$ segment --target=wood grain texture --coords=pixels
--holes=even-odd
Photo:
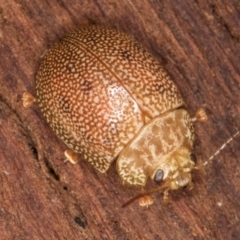
[[[122,186],[116,172],[114,163],[106,175],[98,172],[86,162],[82,161],[76,165],[65,162],[63,152],[67,148],[53,133],[44,120],[37,106],[27,109],[23,108],[21,98],[24,91],[35,93],[35,76],[42,57],[45,51],[68,32],[86,24],[98,24],[119,29],[133,35],[161,61],[165,63],[165,68],[179,87],[190,112],[193,113],[199,107],[204,107],[208,111],[209,121],[196,126],[195,152],[199,162],[206,160],[212,153],[240,127],[240,4],[238,0],[201,0],[189,1],[171,0],[167,1],[151,0],[93,0],[54,0],[50,1],[2,0],[0,4],[0,179],[0,225],[1,239],[125,239],[239,239],[240,233],[240,150],[240,138],[236,139],[202,171],[194,171],[195,188],[190,192],[185,190],[171,193],[171,204],[162,207],[162,194],[154,194],[155,202],[149,209],[140,208],[136,202],[125,209],[120,208],[122,204],[137,193],[139,189],[127,189]]]

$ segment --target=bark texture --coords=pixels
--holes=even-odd
[[[186,239],[239,239],[240,233],[240,150],[240,138],[236,139],[226,148],[202,171],[193,171],[195,187],[191,192],[184,190],[171,193],[171,203],[163,207],[161,192],[154,195],[155,204],[147,209],[141,208],[135,203],[122,210],[121,205],[137,193],[139,189],[127,189],[122,186],[113,164],[107,174],[101,174],[86,162],[81,161],[76,166],[66,162],[63,153],[66,147],[54,134],[47,125],[37,106],[27,109],[23,108],[21,100],[23,92],[28,91],[35,94],[35,76],[42,57],[45,51],[68,32],[84,24],[98,24],[119,29],[133,35],[137,39],[162,62],[172,78],[178,85],[189,110],[193,114],[197,108],[203,107],[208,111],[209,122],[196,125],[195,151],[199,162],[204,161],[240,127],[240,0],[199,0],[191,1],[171,0],[167,1],[153,0],[50,0],[36,0],[32,1],[22,0],[0,0],[0,182],[0,225],[1,239],[7,240],[72,239]]]

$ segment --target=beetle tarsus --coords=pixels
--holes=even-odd
[[[208,119],[206,112],[203,108],[199,108],[196,112],[194,116],[193,118],[192,116],[192,121],[195,122],[206,122]]]
[[[22,98],[23,105],[26,109],[27,108],[33,105],[34,102],[36,102],[36,98],[34,98],[32,94],[28,92],[24,92]]]
[[[148,209],[149,206],[153,204],[153,198],[151,196],[147,195],[144,196],[139,198],[139,205],[143,207],[147,207]]]
[[[166,189],[163,193],[163,205],[168,205],[169,201],[169,189]]]
[[[73,151],[69,149],[65,151],[64,154],[67,159],[73,164],[76,164],[78,161],[78,154]]]

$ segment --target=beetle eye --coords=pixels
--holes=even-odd
[[[197,160],[195,154],[191,153],[190,156],[191,161],[195,163],[196,165]]]
[[[163,170],[159,169],[158,169],[154,177],[154,179],[155,183],[159,183],[163,180],[163,176],[164,176]]]

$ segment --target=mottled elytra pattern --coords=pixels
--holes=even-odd
[[[37,97],[40,108],[51,127],[56,133],[71,149],[80,154],[100,171],[105,173],[113,160],[130,140],[134,137],[147,121],[171,109],[177,108],[183,105],[183,101],[176,87],[159,63],[132,38],[118,31],[96,26],[88,26],[69,34],[59,43],[53,46],[46,54],[38,72],[36,81]]]

